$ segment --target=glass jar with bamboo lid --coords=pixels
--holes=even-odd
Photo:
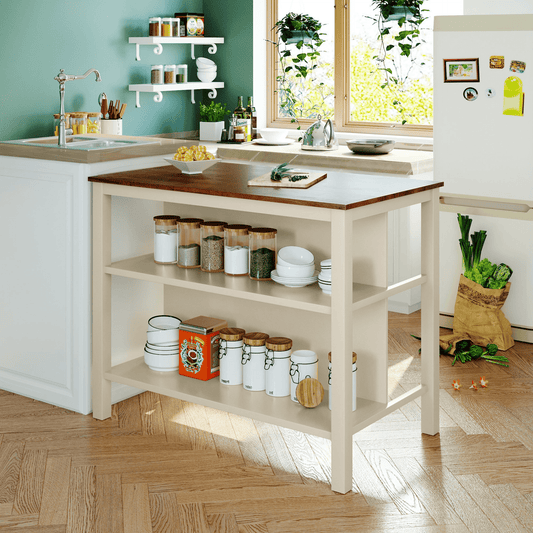
[[[271,272],[275,269],[276,261],[276,238],[277,230],[272,228],[249,228],[249,278],[257,280],[266,280],[271,279]]]
[[[251,226],[242,224],[231,224],[224,227],[224,270],[226,275],[233,276],[243,276],[248,275],[249,263],[249,237],[248,233]]]
[[[178,266],[182,268],[199,268],[201,265],[201,224],[204,219],[192,218],[183,218],[178,221],[179,228],[178,233]]]

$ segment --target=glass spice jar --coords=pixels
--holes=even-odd
[[[152,65],[151,70],[151,84],[162,84],[163,82],[163,65]]]
[[[275,269],[276,261],[276,238],[277,230],[272,228],[249,228],[249,278],[257,280],[267,280],[271,278],[271,272]]]
[[[87,113],[83,112],[77,112],[75,113],[71,113],[71,123],[74,136],[75,135],[86,134],[87,132]]]
[[[161,36],[166,37],[171,37],[172,35],[172,18],[162,18],[161,21]]]
[[[201,270],[205,272],[224,272],[224,232],[225,222],[215,221],[201,222]]]
[[[233,140],[236,142],[245,142],[246,140],[246,130],[244,126],[235,126],[233,130]]]
[[[164,70],[164,83],[167,84],[172,84],[176,82],[175,75],[175,65],[165,65]]]
[[[149,19],[149,36],[160,36],[161,34],[161,18],[159,17],[152,17],[150,18]]]
[[[101,133],[101,124],[100,120],[101,112],[88,112],[87,115],[87,133]]]
[[[172,23],[172,36],[175,37],[180,37],[180,19],[178,18],[173,18],[171,19]]]
[[[175,264],[177,260],[178,230],[178,224],[179,216],[169,215],[160,215],[153,218],[155,223],[154,228],[154,262],[161,264]]]
[[[249,239],[248,232],[251,226],[239,224],[227,225],[224,229],[224,270],[226,275],[235,276],[239,276],[248,275],[249,267],[248,259],[249,251]]]
[[[178,266],[182,268],[199,268],[201,265],[201,249],[200,245],[201,235],[201,227],[202,219],[192,218],[185,218],[178,221],[179,228],[178,233]]]

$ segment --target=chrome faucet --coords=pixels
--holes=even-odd
[[[97,82],[101,81],[101,76],[98,70],[93,68],[83,74],[78,76],[65,74],[63,69],[61,69],[58,75],[54,79],[59,82],[60,104],[60,122],[58,130],[58,145],[61,147],[66,147],[65,118],[64,102],[65,88],[65,82],[80,79],[84,79],[93,72],[95,73]]]

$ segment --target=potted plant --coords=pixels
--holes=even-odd
[[[224,104],[212,102],[208,105],[200,103],[199,108],[200,115],[199,140],[204,141],[220,141],[225,122],[223,118],[231,112],[227,108],[225,102]]]
[[[297,14],[290,12],[277,22],[274,27],[278,37],[277,41],[273,43],[277,46],[280,64],[279,74],[276,79],[278,84],[279,107],[291,118],[291,122],[298,122],[295,109],[298,103],[297,95],[294,91],[296,87],[295,81],[304,82],[310,78],[310,74],[317,68],[317,60],[320,55],[319,47],[324,43],[320,31],[322,24],[317,20],[306,14]]]

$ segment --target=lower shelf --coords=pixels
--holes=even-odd
[[[224,386],[216,378],[205,382],[182,376],[175,372],[158,372],[150,370],[144,362],[144,357],[140,358],[115,366],[104,375],[105,379],[198,404],[322,437],[331,439],[331,414],[328,408],[328,394],[326,389],[324,400],[317,408],[307,409],[292,401],[290,397],[274,398],[263,392],[248,392],[241,386]],[[359,431],[387,414],[393,409],[385,404],[358,398],[357,409],[352,415],[352,429]]]

